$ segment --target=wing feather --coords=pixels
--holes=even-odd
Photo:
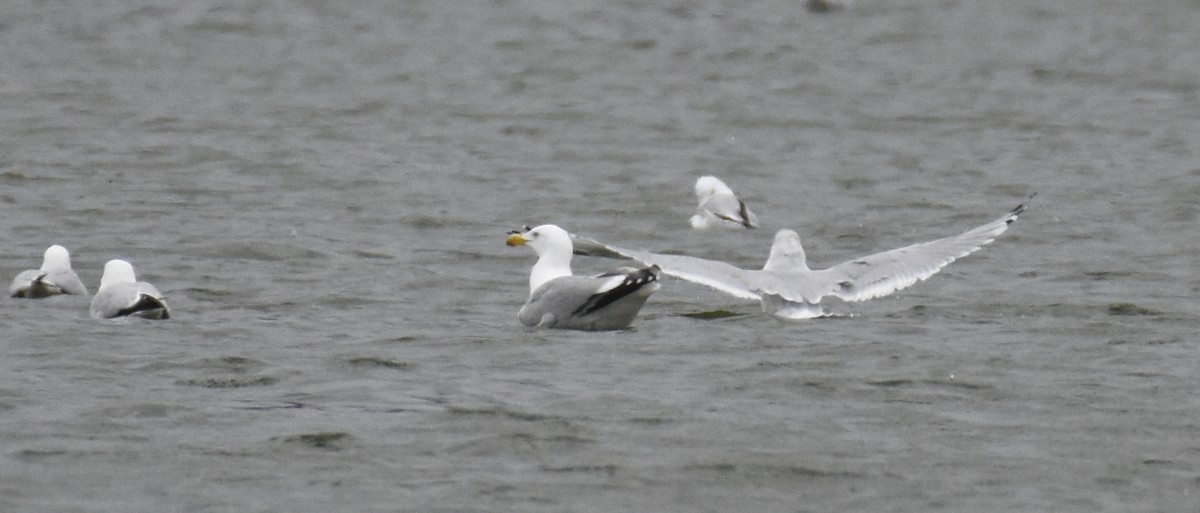
[[[663,274],[709,287],[740,298],[757,300],[761,297],[755,290],[761,289],[759,271],[741,269],[724,262],[681,255],[672,255],[625,249],[607,245],[590,238],[572,235],[575,254],[634,260],[648,266],[657,265]]]
[[[935,274],[951,262],[974,252],[995,239],[1026,209],[1022,203],[1003,217],[960,234],[879,253],[851,260],[817,273],[825,283],[837,284],[832,294],[846,301],[862,301],[887,295],[912,285]]]

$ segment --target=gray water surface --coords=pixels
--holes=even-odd
[[[796,2],[309,1],[67,2],[10,1],[0,21],[0,270],[8,280],[56,242],[71,249],[76,270],[94,291],[109,258],[123,258],[170,297],[172,320],[101,322],[88,318],[86,298],[0,301],[0,509],[7,511],[604,511],[1195,511],[1200,502],[1199,302],[1200,2],[858,1],[845,10],[815,15]],[[502,244],[507,229],[550,222],[621,246],[685,253],[760,267],[776,228],[798,230],[814,267],[955,233],[997,217],[1036,192],[1028,213],[995,243],[908,290],[867,303],[830,305],[840,318],[790,323],[762,315],[757,304],[667,279],[628,332],[598,333],[528,330],[516,322],[534,255]],[[695,178],[720,175],[759,212],[766,229],[704,235],[687,230]],[[577,259],[576,272],[600,271],[613,262]],[[685,316],[714,309],[738,314],[713,321]]]

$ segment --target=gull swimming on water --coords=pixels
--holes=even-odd
[[[105,319],[127,316],[134,316],[150,319],[168,319],[170,315],[164,296],[150,283],[137,281],[132,265],[127,261],[115,259],[106,263],[99,288],[91,303],[90,311],[92,318]]]
[[[53,245],[44,251],[43,263],[39,269],[31,269],[20,272],[14,279],[9,288],[10,296],[16,298],[41,298],[61,294],[82,295],[86,297],[88,290],[71,267],[69,252],[62,245]]]
[[[807,319],[826,315],[820,304],[823,297],[832,296],[845,301],[861,301],[885,296],[928,278],[953,261],[976,251],[1002,233],[1026,210],[1023,202],[1000,218],[959,234],[850,260],[826,269],[809,269],[798,233],[786,229],[777,231],[766,263],[761,270],[741,269],[724,262],[679,255],[667,255],[608,246],[591,239],[576,237],[575,251],[581,254],[632,259],[646,264],[659,266],[663,274],[707,286],[739,298],[759,300],[763,311],[786,319]]]
[[[653,265],[647,268],[623,268],[593,277],[573,276],[570,267],[573,249],[569,233],[556,225],[543,225],[530,229],[510,232],[505,243],[510,246],[526,245],[534,249],[539,258],[530,273],[530,296],[517,315],[523,325],[550,328],[586,330],[612,330],[628,328],[649,296],[659,288],[659,268]]]
[[[756,216],[736,193],[718,178],[711,176],[703,176],[695,182],[695,192],[699,203],[695,214],[689,220],[692,227],[699,230],[711,228],[752,229],[758,227],[758,220]]]

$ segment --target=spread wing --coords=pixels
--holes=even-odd
[[[887,295],[930,277],[955,260],[970,254],[991,242],[1024,212],[1026,206],[1022,203],[1003,217],[960,234],[879,253],[845,262],[825,270],[813,272],[807,279],[816,279],[833,288],[831,294],[847,301],[861,301]]]
[[[582,255],[629,259],[648,265],[657,265],[663,274],[687,281],[703,285],[740,298],[757,300],[761,297],[756,291],[762,288],[762,271],[741,269],[724,262],[681,255],[671,255],[626,249],[607,245],[589,238],[572,235],[575,252]]]
[[[890,294],[931,276],[953,261],[976,251],[1002,233],[1025,211],[1025,204],[1020,204],[1004,216],[960,234],[854,259],[823,270],[808,270],[798,236],[789,230],[781,231],[764,270],[745,270],[723,262],[680,255],[669,255],[626,249],[607,245],[586,237],[572,236],[576,254],[629,259],[659,266],[664,274],[703,285],[740,298],[761,300],[764,293],[790,302],[813,303],[830,294],[846,301],[862,301]]]

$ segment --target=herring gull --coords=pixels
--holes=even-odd
[[[695,182],[695,192],[699,203],[695,214],[689,220],[692,227],[699,230],[711,228],[754,229],[758,227],[758,219],[741,198],[730,188],[718,178],[711,176],[703,176]]]
[[[88,295],[88,290],[71,267],[69,251],[60,245],[53,245],[44,251],[43,263],[39,269],[31,269],[20,272],[14,279],[10,286],[9,292],[11,297],[18,298],[41,298],[61,294],[80,295],[84,296]]]
[[[106,263],[100,285],[91,303],[90,311],[92,318],[105,319],[128,316],[135,316],[150,319],[168,319],[170,315],[164,296],[150,283],[137,281],[132,265],[128,261],[114,259]]]
[[[850,260],[826,269],[809,269],[798,233],[785,229],[777,231],[766,263],[761,270],[741,269],[724,262],[679,255],[666,255],[609,246],[584,237],[576,237],[574,247],[579,254],[631,259],[660,267],[663,274],[703,285],[742,299],[759,300],[764,312],[788,319],[807,319],[826,315],[820,304],[823,297],[832,296],[845,301],[861,301],[885,296],[928,278],[953,261],[976,251],[1002,233],[1026,210],[1024,202],[1000,218],[959,234]]]
[[[571,237],[566,231],[556,225],[543,225],[535,228],[510,232],[506,240],[508,246],[526,245],[534,249],[539,257],[530,274],[530,296],[518,314],[519,321],[526,326],[583,330],[614,330],[628,328],[649,296],[660,287],[658,267],[652,265],[647,268],[622,268],[593,277],[573,276],[570,267],[573,251]]]

